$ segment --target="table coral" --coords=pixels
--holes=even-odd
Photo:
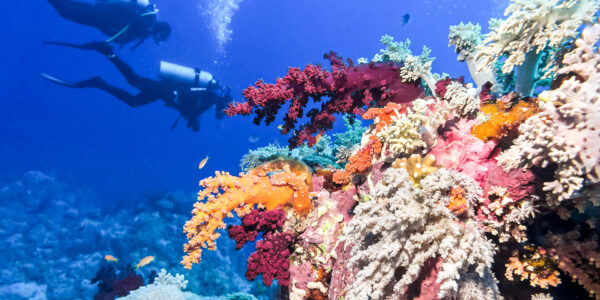
[[[187,254],[181,263],[187,268],[191,268],[192,264],[200,261],[203,248],[216,249],[215,240],[221,235],[215,230],[226,227],[222,220],[227,216],[231,216],[234,210],[238,216],[243,216],[250,212],[255,205],[261,205],[270,210],[289,205],[299,214],[306,214],[311,208],[311,203],[309,189],[311,185],[311,175],[306,166],[296,161],[284,161],[279,160],[266,163],[255,168],[245,174],[241,173],[240,177],[233,176],[225,172],[216,172],[215,177],[210,177],[203,180],[199,183],[204,189],[199,192],[198,201],[207,200],[206,202],[198,202],[194,205],[193,216],[184,226],[184,231],[187,235],[189,241],[184,245],[184,249]]]
[[[247,101],[242,103],[232,103],[225,111],[228,116],[241,115],[249,115],[254,111],[256,115],[254,122],[258,125],[264,120],[267,125],[275,120],[275,116],[283,104],[289,101],[290,105],[280,132],[285,135],[295,129],[294,134],[290,141],[290,146],[295,147],[307,141],[310,147],[317,141],[315,135],[331,129],[335,120],[334,114],[362,114],[364,107],[368,107],[374,104],[383,105],[389,102],[406,103],[415,99],[423,93],[417,82],[403,80],[400,76],[401,65],[387,62],[354,65],[350,59],[347,64],[333,52],[324,56],[330,61],[333,71],[326,71],[321,66],[308,65],[302,70],[298,68],[289,68],[287,76],[277,79],[276,84],[269,84],[259,80],[252,86],[244,90],[243,94]],[[304,109],[311,97],[317,104],[327,97],[331,97],[320,105],[321,109],[312,108],[305,114],[310,120],[296,129],[297,119],[305,116]]]

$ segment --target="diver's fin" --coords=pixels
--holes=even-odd
[[[55,45],[85,50],[93,50],[103,54],[109,56],[114,54],[114,47],[107,42],[101,41],[103,42],[91,42],[82,44],[78,44],[56,41],[44,41],[44,44],[49,45]]]
[[[62,85],[68,87],[76,88],[95,87],[99,87],[106,83],[105,82],[100,76],[96,76],[89,79],[76,82],[69,82],[41,72],[41,76],[46,79],[57,84]]]
[[[77,85],[77,83],[70,82],[62,80],[47,74],[43,73],[41,73],[41,76],[46,79],[57,84],[69,87],[75,87],[73,88],[81,87]]]
[[[175,121],[172,125],[170,129],[172,131],[174,130],[178,123],[178,122],[180,119],[182,115],[180,113],[179,115]]]

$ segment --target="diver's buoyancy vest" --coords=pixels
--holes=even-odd
[[[166,80],[183,84],[193,87],[207,88],[215,82],[213,75],[209,72],[203,71],[197,68],[193,68],[187,67],[164,61],[160,61],[160,72],[159,77]]]
[[[146,8],[150,6],[150,4],[149,0],[109,0],[109,2],[120,3],[131,3],[140,8]]]

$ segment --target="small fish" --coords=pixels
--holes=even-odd
[[[251,135],[248,137],[248,141],[251,143],[255,143],[259,141],[261,139],[257,136],[255,135]]]
[[[199,164],[198,169],[199,167],[199,170],[203,168],[206,164],[209,159],[209,158],[208,154]]]
[[[320,132],[316,137],[315,143],[318,143],[321,139],[323,136],[322,132],[321,134]]]
[[[143,258],[142,258],[136,266],[136,269],[147,265],[154,260],[154,256],[147,256]]]
[[[283,130],[283,124],[281,124],[277,126],[277,129],[282,130]]]
[[[409,23],[410,19],[410,14],[406,13],[408,14],[403,15],[402,20],[402,26],[404,26]]]
[[[118,259],[111,255],[105,255],[104,259],[109,262],[114,262],[118,263]]]

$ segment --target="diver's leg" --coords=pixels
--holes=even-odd
[[[97,20],[96,14],[98,13],[93,3],[89,3],[77,1],[69,0],[48,0],[49,4],[51,4],[59,14],[60,16],[64,18],[72,21],[78,23],[91,26],[97,25],[93,22]]]
[[[148,93],[141,93],[134,95],[124,90],[109,84],[99,76],[93,77],[89,79],[77,82],[68,82],[46,74],[42,73],[41,76],[53,82],[67,87],[76,88],[98,88],[112,95],[132,107],[138,107],[152,102],[158,100],[156,97]]]
[[[125,62],[115,55],[107,56],[111,62],[119,71],[125,78],[130,85],[139,89],[143,90],[155,89],[163,84],[158,80],[143,77],[137,74],[130,65]]]

